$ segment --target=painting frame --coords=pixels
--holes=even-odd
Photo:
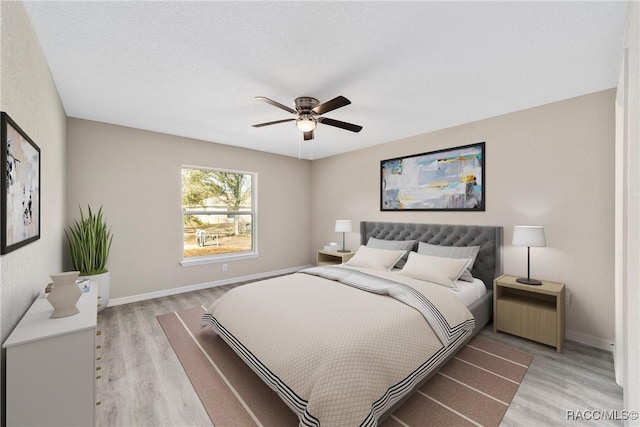
[[[39,239],[41,227],[41,200],[40,196],[41,180],[41,151],[37,144],[4,112],[0,112],[1,164],[1,189],[0,227],[0,255],[4,255]]]
[[[486,152],[486,142],[471,144],[383,160],[380,163],[380,211],[469,211],[484,212],[486,204],[485,168]]]

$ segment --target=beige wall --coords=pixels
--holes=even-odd
[[[614,333],[613,310],[614,306],[614,89],[417,136],[312,162],[312,249],[319,248],[330,241],[339,241],[342,237],[333,231],[335,219],[352,219],[355,224],[363,220],[464,224],[500,225],[504,227],[504,273],[526,276],[526,248],[510,246],[514,225],[545,225],[548,248],[531,248],[531,277],[565,282],[571,294],[571,305],[567,307],[567,327],[569,335],[584,341],[594,340],[612,341]],[[486,212],[380,212],[379,207],[379,170],[380,160],[473,143],[486,141]],[[356,248],[359,243],[359,232],[347,234],[347,248]]]
[[[8,113],[41,149],[41,239],[0,257],[0,299],[1,323],[0,342],[4,342],[12,330],[38,294],[50,280],[48,274],[62,271],[63,228],[65,223],[64,185],[66,117],[55,86],[37,40],[21,2],[0,2],[1,27],[0,44],[0,109]]]
[[[50,280],[48,274],[60,272],[62,267],[63,230],[65,218],[64,198],[65,142],[66,117],[55,86],[37,40],[21,2],[2,2],[2,23],[1,46],[2,64],[1,75],[1,106],[41,149],[41,239],[27,245],[1,257],[2,342],[38,294]]]
[[[102,206],[114,236],[108,267],[111,273],[111,298],[121,298],[290,268],[309,264],[312,260],[305,248],[309,248],[311,170],[309,161],[107,124],[77,119],[68,119],[67,209],[70,223],[76,218],[79,205]],[[186,267],[179,264],[182,258],[181,170],[183,164],[254,172],[258,174],[258,258],[226,262],[229,270],[223,273],[221,263]]]

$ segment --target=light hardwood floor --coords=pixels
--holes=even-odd
[[[100,314],[105,348],[102,357],[102,377],[97,383],[97,394],[101,403],[97,408],[97,424],[104,427],[153,426],[210,426],[211,422],[156,319],[157,315],[201,305],[207,306],[235,285],[229,285],[169,297],[107,308]],[[553,348],[501,333],[494,334],[489,324],[479,334],[489,340],[504,343],[534,355],[534,359],[502,423],[505,426],[539,426],[622,425],[621,421],[573,421],[567,419],[567,411],[604,410],[609,411],[622,410],[622,389],[615,384],[612,357],[611,353],[567,341],[561,354]]]

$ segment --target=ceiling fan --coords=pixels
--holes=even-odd
[[[352,103],[347,98],[340,96],[325,102],[321,104],[316,98],[308,97],[299,97],[295,99],[295,110],[287,106],[263,96],[257,96],[256,99],[263,101],[297,116],[296,118],[285,119],[252,125],[255,127],[260,127],[287,122],[295,121],[298,128],[304,135],[304,140],[310,140],[314,138],[314,129],[318,123],[336,127],[354,132],[358,132],[362,130],[362,126],[357,125],[321,116],[324,114]]]

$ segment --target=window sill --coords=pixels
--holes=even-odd
[[[212,256],[196,257],[184,259],[180,262],[180,266],[187,267],[227,262],[241,260],[246,259],[257,258],[259,254],[258,252],[246,252],[241,254],[235,254]]]

